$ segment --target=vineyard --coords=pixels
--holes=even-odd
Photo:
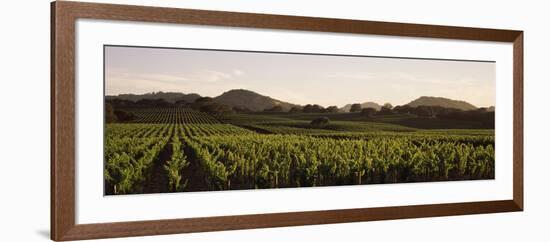
[[[183,108],[150,108],[146,109],[142,109],[132,112],[139,118],[134,122],[141,123],[175,123],[198,124],[213,124],[220,123],[218,120],[211,116],[191,109]]]
[[[241,116],[216,117],[195,110],[180,108],[167,108],[130,110],[138,118],[131,122],[106,124],[104,153],[105,161],[105,191],[107,195],[173,192],[302,187],[438,181],[484,179],[494,179],[494,130],[421,130],[397,125],[366,122],[339,121],[323,128],[307,128],[307,121],[277,117],[269,119],[253,115]]]

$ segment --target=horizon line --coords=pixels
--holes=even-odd
[[[335,106],[339,108],[342,108],[347,105],[358,104],[362,104],[367,102],[371,102],[382,106],[386,103],[390,103],[393,107],[398,106],[403,106],[413,101],[423,97],[443,98],[454,101],[460,101],[465,102],[477,108],[483,108],[496,107],[496,103],[488,106],[478,106],[471,103],[465,100],[461,100],[453,99],[441,96],[435,96],[421,95],[417,98],[412,100],[407,103],[398,105],[387,102],[367,101],[347,103],[341,106],[337,105],[330,105],[326,106],[314,103],[310,103],[302,104],[293,103],[269,96],[260,93],[255,91],[239,88],[235,88],[237,89],[232,89],[225,91],[218,95],[213,97],[209,96],[204,96],[198,93],[193,92],[191,93],[186,93],[178,91],[156,91],[147,92],[139,94],[134,93],[130,93],[108,94],[104,93],[104,99],[108,96],[132,95],[136,95],[136,96],[149,94],[162,93],[177,93],[187,95],[195,94],[201,97],[207,97],[214,98],[222,95],[227,92],[237,90],[241,90],[253,92],[253,93],[279,101],[294,105],[303,106],[310,104],[313,105],[318,105],[324,107]]]

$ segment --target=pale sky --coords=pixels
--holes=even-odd
[[[388,102],[394,105],[403,105],[421,96],[435,96],[466,101],[478,107],[495,106],[495,62],[454,61],[365,57],[332,56],[225,51],[148,48],[106,46],[105,51],[105,83],[106,95],[124,94],[128,93],[139,94],[158,91],[169,92],[197,93],[203,96],[215,97],[230,89],[247,89],[279,100],[301,105],[314,104],[325,106],[335,105],[340,107],[346,104],[372,101],[381,104]]]

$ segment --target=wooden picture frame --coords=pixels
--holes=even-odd
[[[523,211],[523,32],[519,31],[397,23],[275,15],[212,11],[136,6],[58,1],[51,3],[51,239],[56,241],[167,234],[290,226],[381,220],[428,217],[519,211]],[[207,25],[307,31],[435,38],[505,42],[513,44],[513,199],[509,200],[439,204],[370,208],[246,215],[192,218],[148,221],[135,221],[93,224],[76,224],[75,219],[75,61],[75,21],[82,18],[93,19],[135,21],[181,24]]]

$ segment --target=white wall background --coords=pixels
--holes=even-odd
[[[237,0],[226,1],[204,0],[183,1],[171,0],[144,1],[134,0],[117,1],[95,0],[99,2],[123,3],[204,9],[358,19],[465,26],[516,29],[525,30],[525,212],[374,222],[265,229],[117,239],[109,241],[359,241],[368,240],[383,241],[496,241],[521,240],[548,241],[550,237],[547,232],[550,200],[547,177],[550,169],[550,159],[547,155],[549,130],[546,125],[550,117],[546,104],[550,103],[548,79],[547,75],[550,35],[546,22],[550,21],[544,1],[466,1],[408,0],[364,1],[340,0],[336,1],[276,0],[257,1]],[[0,9],[0,106],[2,111],[0,121],[0,212],[0,241],[49,241],[49,100],[50,96],[49,87],[49,0],[44,0],[6,2]]]

